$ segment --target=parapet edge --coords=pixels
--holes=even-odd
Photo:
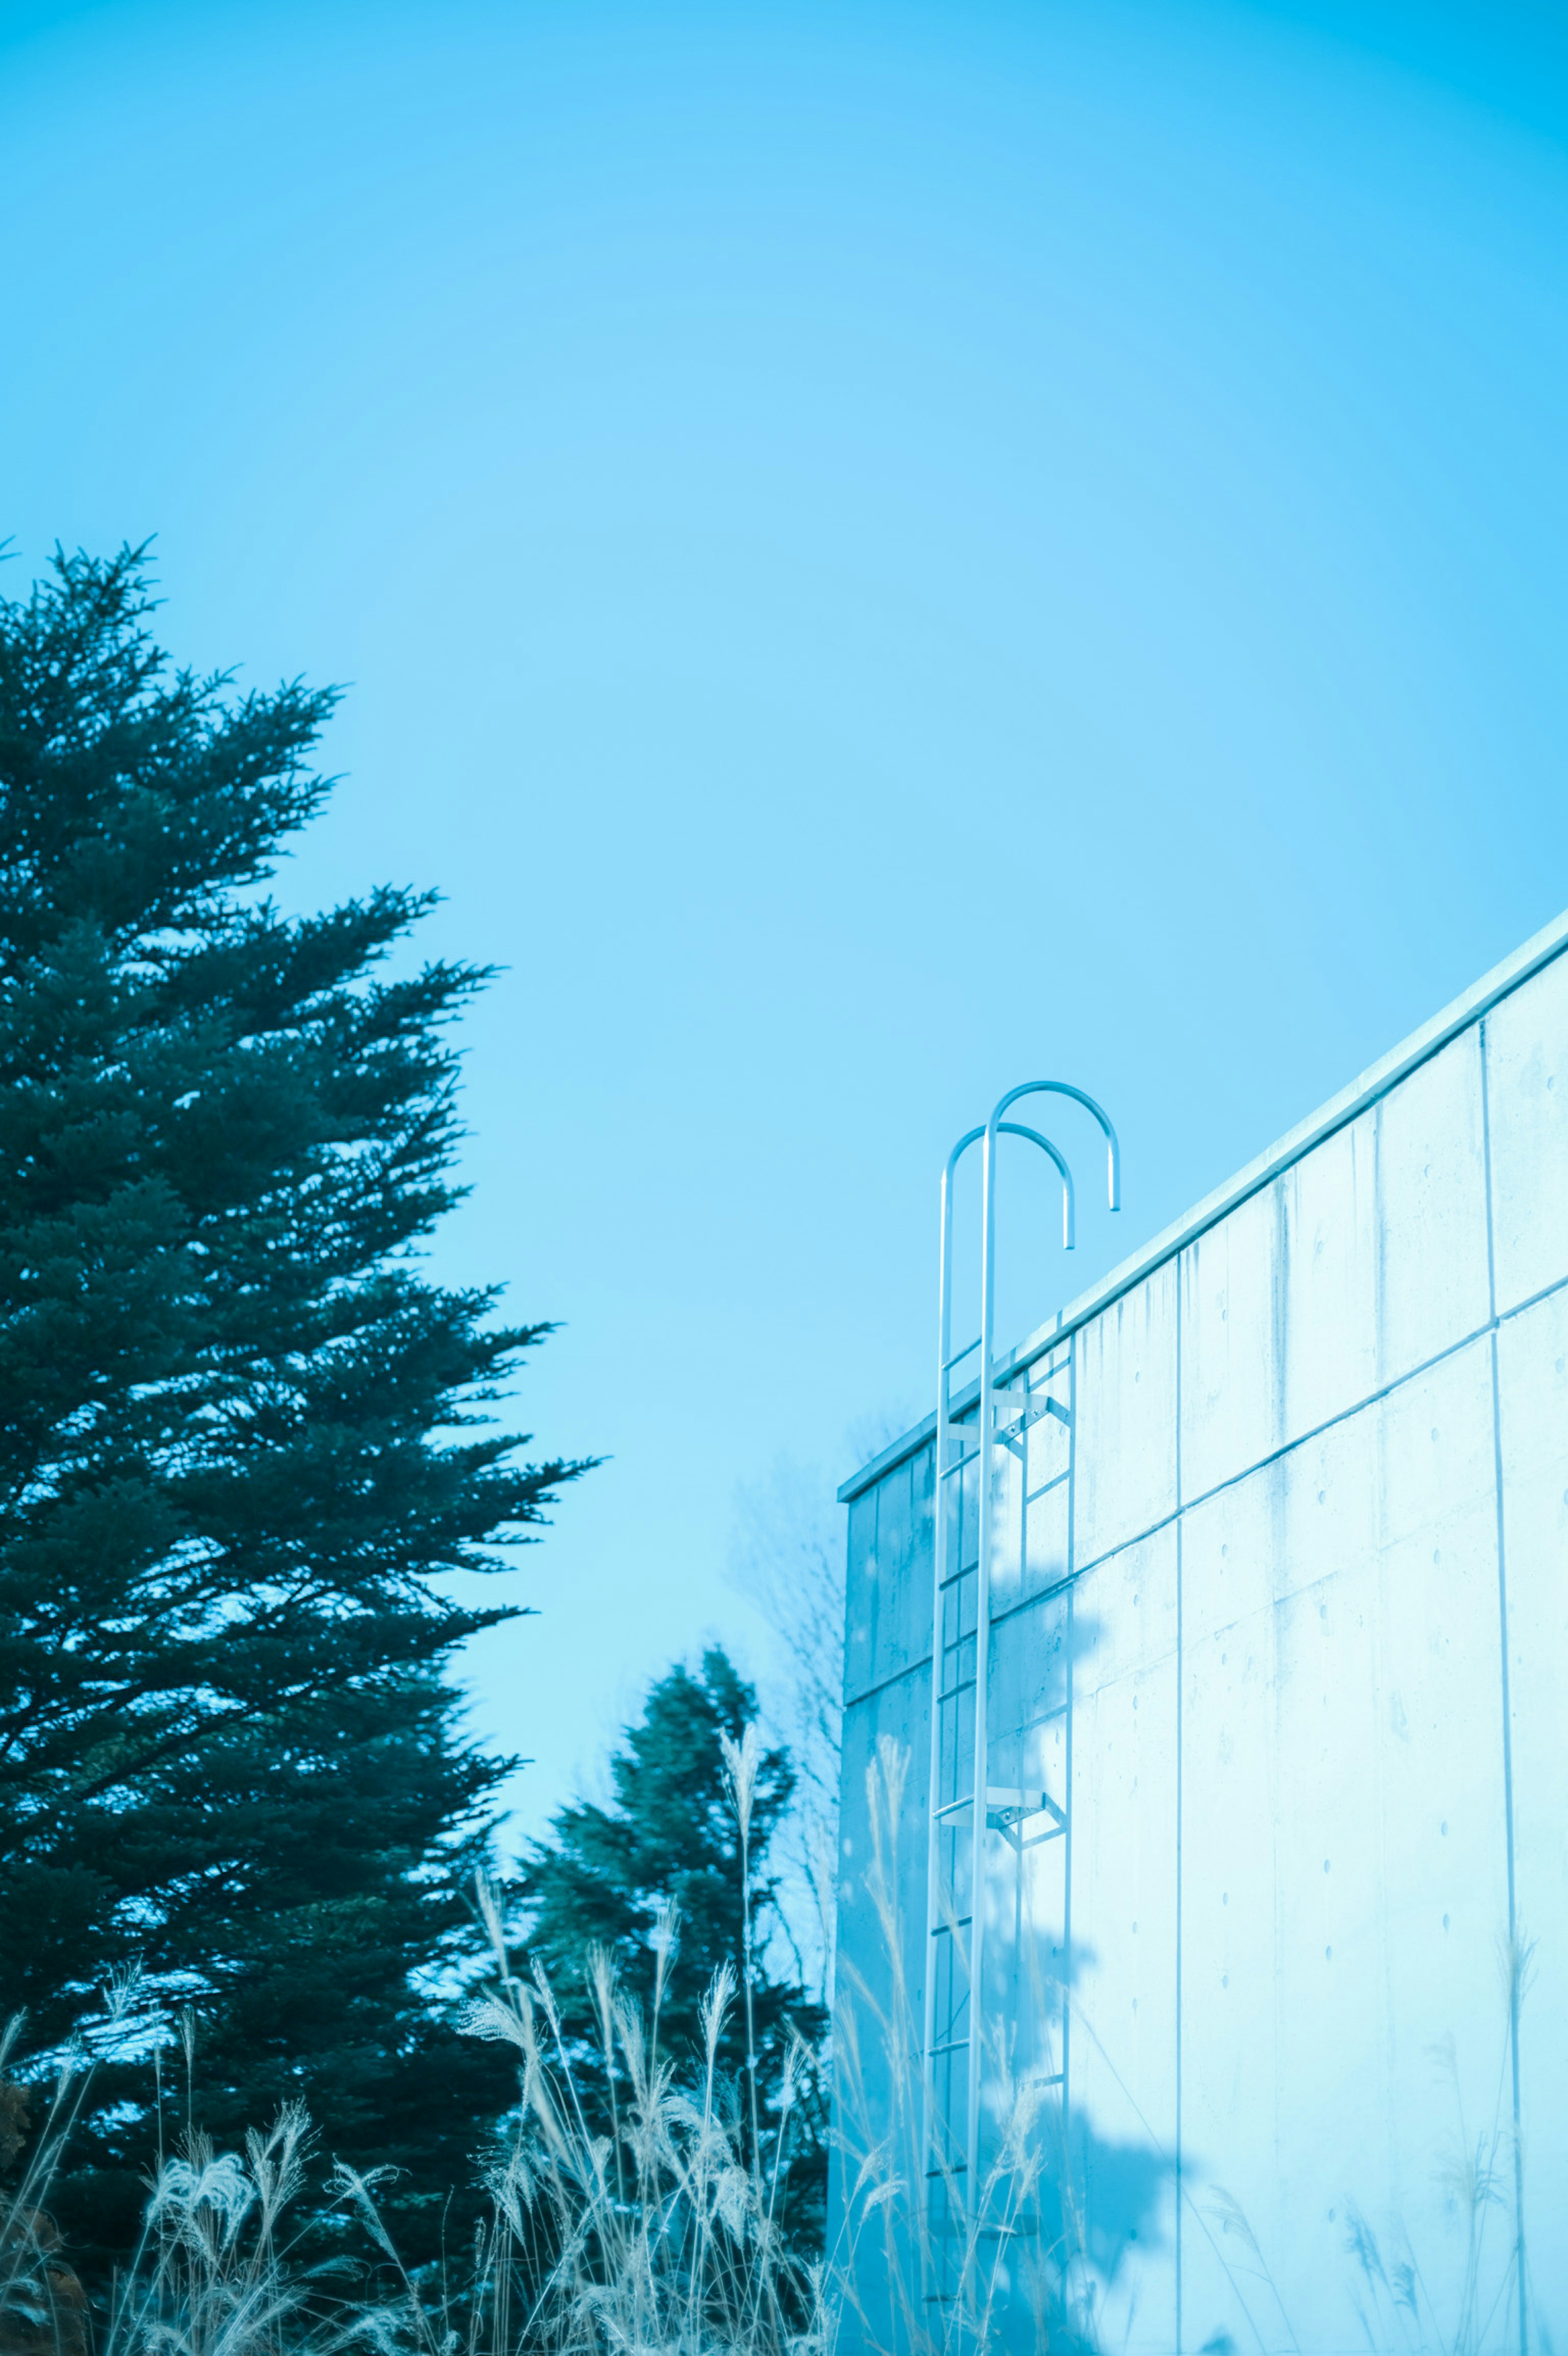
[[[1353,1119],[1568,948],[1568,911],[1563,912],[1314,1113],[1028,1336],[998,1364],[998,1377],[1005,1381],[1093,1318],[1321,1142]],[[845,1481],[836,1492],[838,1503],[848,1504],[932,1440],[936,1422],[934,1410]],[[953,1402],[960,1413],[978,1392],[978,1381]]]

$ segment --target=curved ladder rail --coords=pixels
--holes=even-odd
[[[932,1736],[930,1748],[927,1908],[928,1939],[923,1980],[923,2098],[922,2152],[928,2161],[931,2150],[936,2031],[936,1968],[929,1944],[940,1908],[940,1828],[956,1805],[943,1805],[940,1792],[941,1750],[939,1721],[943,1595],[948,1577],[947,1516],[943,1506],[945,1479],[974,1457],[963,1453],[963,1441],[972,1435],[951,1421],[952,1373],[981,1346],[977,1342],[954,1354],[951,1347],[952,1243],[953,1190],[958,1166],[966,1151],[988,1136],[989,1124],[973,1128],[957,1141],[941,1173],[940,1201],[938,1404],[934,1584]],[[1076,1195],[1070,1167],[1055,1145],[1041,1133],[1020,1123],[998,1121],[995,1133],[1016,1135],[1044,1151],[1063,1181],[1063,1248],[1073,1250],[1076,1244]]]
[[[986,1781],[991,1569],[993,1532],[995,1209],[996,1138],[1017,1134],[1045,1151],[1063,1179],[1064,1248],[1076,1248],[1075,1196],[1069,1166],[1056,1147],[1037,1130],[1002,1118],[1015,1102],[1031,1094],[1059,1094],[1085,1107],[1107,1139],[1107,1203],[1113,1213],[1121,1208],[1121,1154],[1116,1131],[1099,1102],[1069,1083],[1043,1081],[1021,1084],[1001,1098],[985,1125],[964,1133],[949,1155],[941,1179],[939,1286],[939,1352],[933,1540],[934,1565],[927,1919],[923,1976],[922,2163],[928,2179],[949,2172],[949,2160],[931,2165],[937,2065],[935,1940],[941,1901],[940,1834],[945,1820],[967,1806],[972,1815],[968,1976],[969,2035],[942,2051],[966,2042],[964,2210],[972,2220],[978,2199],[980,2094],[983,2045],[980,2001],[983,1938],[984,1837],[988,1816]],[[940,1685],[943,1601],[949,1574],[945,1481],[978,1455],[980,1517],[976,1607],[972,1769],[968,1799],[941,1802]],[[955,1354],[951,1350],[952,1198],[957,1167],[965,1151],[983,1139],[982,1193],[982,1331],[979,1342]],[[950,1413],[952,1371],[978,1348],[981,1363],[978,1451],[965,1455]],[[955,1970],[961,1959],[957,1934],[963,1926],[955,1911],[950,1929]],[[1046,1400],[1038,1412],[1064,1415],[1058,1401]],[[1025,1414],[1009,1443],[1036,1419]]]
[[[1012,1125],[1001,1117],[1022,1098],[1036,1094],[1058,1094],[1084,1107],[1097,1121],[1107,1141],[1107,1196],[1110,1211],[1120,1211],[1121,1162],[1119,1141],[1109,1117],[1094,1098],[1071,1084],[1046,1080],[1020,1084],[1000,1098],[986,1125],[983,1169],[982,1304],[979,1480],[980,1492],[976,1611],[974,1777],[972,1818],[971,2036],[968,2053],[966,2188],[971,2204],[978,2199],[978,2155],[983,2044],[980,2018],[984,1922],[983,1903],[988,1734],[987,1709],[991,1616],[990,1598],[994,1514],[994,1445],[995,1140]]]

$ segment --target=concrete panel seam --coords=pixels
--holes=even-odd
[[[1183,1288],[1178,1275],[1176,1290],[1175,1440],[1176,1682],[1176,1790],[1175,2058],[1175,2356],[1183,2356],[1184,2184],[1182,2094],[1183,1905],[1184,1709],[1185,1668],[1183,1608],[1183,1537],[1185,1506],[1181,1440],[1183,1418]]]
[[[932,1655],[929,1651],[898,1670],[891,1672],[885,1677],[850,1696],[845,1696],[843,1705],[844,1714],[869,1702],[910,1678],[929,1670],[931,1665]]]
[[[998,1621],[1028,1607],[1047,1593],[1060,1592],[1073,1579],[1089,1574],[1178,1523],[1183,1515],[1206,1505],[1390,1398],[1538,1306],[1568,1289],[1566,1277],[1476,1329],[1390,1382],[1366,1394],[1343,1409],[1208,1489],[1182,1501],[1176,1508],[1098,1556],[1088,1559],[1069,1577],[995,1616]]]
[[[1522,2169],[1516,1868],[1504,1482],[1501,1437],[1493,1191],[1486,1027],[1481,1021],[1480,1087],[1489,1309],[1491,1312],[1488,1335],[1498,1594],[1500,1697],[1508,1908],[1509,2033],[1516,2214],[1515,2274],[1519,2305],[1520,2356],[1529,2356],[1529,2340]]]
[[[993,1615],[992,1625],[997,1627],[1049,1599],[1063,1594],[1079,1580],[1181,1522],[1183,1515],[1209,1503],[1390,1398],[1546,1301],[1568,1290],[1568,1277],[1531,1296],[1346,1408],[1208,1489],[1183,1501],[1176,1509],[1053,1581]],[[901,1669],[844,1698],[846,1711],[931,1665],[929,1650]]]
[[[1568,912],[1564,912],[1421,1029],[1199,1204],[1027,1338],[997,1366],[999,1382],[1026,1370],[1310,1152],[1387,1095],[1397,1084],[1431,1059],[1568,948]],[[847,1503],[929,1440],[936,1430],[934,1413],[845,1481],[837,1491],[838,1503]]]

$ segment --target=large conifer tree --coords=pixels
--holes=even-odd
[[[541,1326],[499,1327],[491,1292],[444,1289],[423,1273],[415,1251],[454,1196],[456,1063],[444,1029],[484,976],[446,962],[392,977],[377,968],[429,903],[393,887],[308,918],[285,918],[263,894],[268,872],[328,791],[310,759],[333,697],[295,685],[256,695],[172,669],[149,636],[144,569],[130,552],[111,562],[67,559],[27,598],[0,606],[0,2008],[27,2008],[34,2048],[62,2036],[112,1969],[142,1959],[152,1991],[197,2008],[196,2116],[226,2136],[296,2094],[310,2102],[325,2153],[401,2167],[400,2224],[415,2259],[435,2246],[446,2187],[462,2177],[482,2118],[508,2099],[492,2053],[445,2027],[418,1977],[462,1932],[464,1879],[485,1843],[486,1801],[510,1765],[470,1746],[442,1666],[463,1639],[517,1610],[458,1606],[441,1585],[450,1570],[496,1570],[574,1465],[524,1463],[486,1414]],[[64,2207],[79,2240],[111,2253],[139,2206],[148,2072],[109,2072]]]

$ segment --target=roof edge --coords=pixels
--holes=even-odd
[[[1090,1321],[1329,1136],[1344,1127],[1568,948],[1568,911],[1564,911],[1340,1092],[1041,1326],[998,1363],[998,1377],[1006,1380]],[[937,1425],[934,1410],[843,1483],[836,1492],[838,1502],[847,1505],[930,1440]],[[967,1391],[954,1405],[960,1411],[969,1401]]]

